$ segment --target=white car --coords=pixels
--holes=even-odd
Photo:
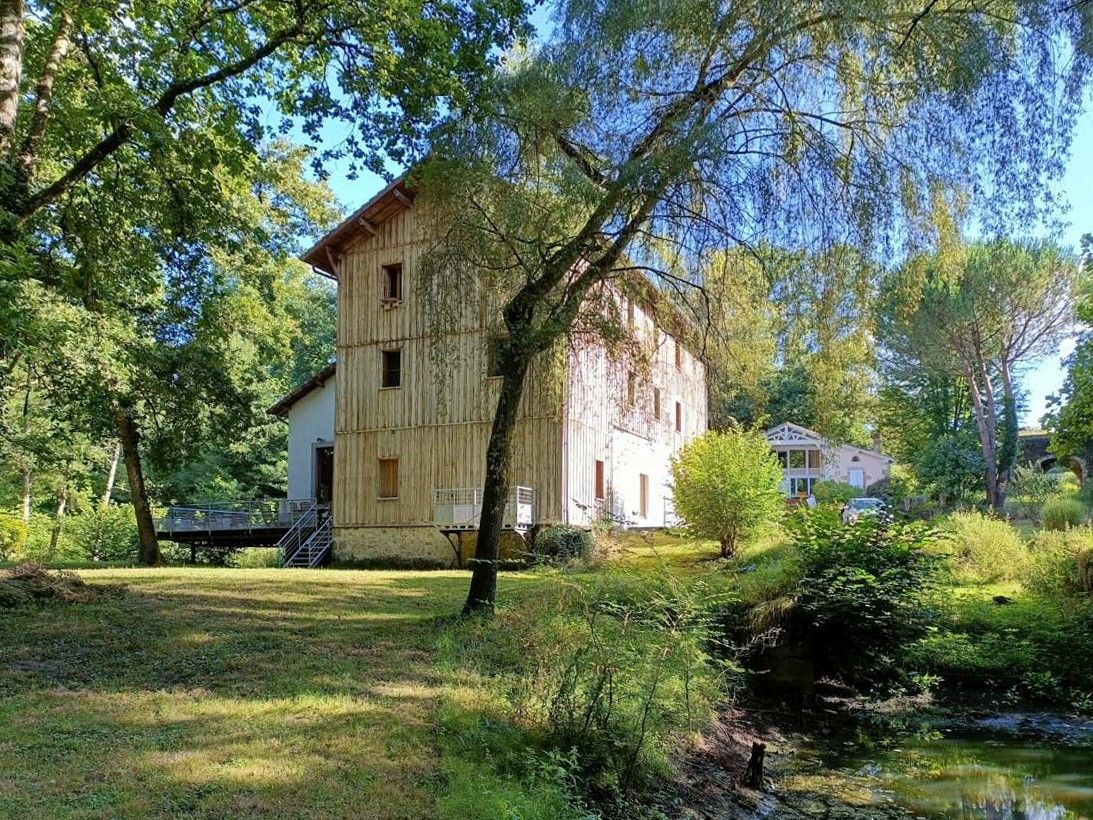
[[[842,521],[847,524],[853,524],[865,516],[879,516],[886,512],[887,507],[884,501],[880,499],[863,497],[851,499],[844,507],[842,511]]]

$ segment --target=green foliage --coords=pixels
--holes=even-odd
[[[734,429],[724,432],[711,431],[688,442],[672,462],[674,510],[697,536],[718,540],[723,558],[731,556],[739,541],[774,523],[786,506],[781,490],[782,472],[766,438],[760,432]]]
[[[901,464],[894,464],[891,469],[889,477],[876,481],[866,488],[866,495],[870,497],[879,498],[892,505],[914,498],[919,489],[918,483],[913,473],[905,466]]]
[[[592,532],[588,529],[570,525],[553,525],[538,532],[534,538],[533,554],[537,559],[551,561],[586,560],[592,556],[595,549],[595,538]]]
[[[1062,487],[1061,475],[1043,471],[1031,465],[1020,465],[1014,469],[1008,489],[1006,504],[1007,508],[1031,520],[1038,520],[1044,503]]]
[[[1007,522],[995,517],[972,511],[955,513],[948,517],[940,526],[944,544],[952,551],[953,568],[957,578],[970,582],[985,583],[1007,580],[1013,581],[1023,579],[1028,568],[1029,552],[1019,532]]]
[[[1028,589],[1040,595],[1059,597],[1093,594],[1093,532],[1084,528],[1072,528],[1061,531],[1047,531],[1038,533],[1031,544],[1032,561],[1026,584]]]
[[[937,540],[934,532],[920,523],[886,523],[868,517],[851,526],[843,525],[835,509],[797,510],[787,526],[800,560],[801,578],[795,590],[795,624],[829,673],[866,685],[890,682],[903,669],[897,660],[906,646],[926,633],[929,624],[928,595],[939,581],[939,560],[930,548]]]
[[[813,487],[813,493],[818,503],[839,505],[843,504],[860,495],[861,490],[845,482],[825,479],[815,483]]]
[[[96,508],[66,520],[65,527],[68,538],[75,552],[82,558],[93,561],[132,561],[136,559],[139,547],[135,516],[132,508],[111,505],[105,508]]]
[[[1049,498],[1043,505],[1041,511],[1041,516],[1044,527],[1049,530],[1063,530],[1078,526],[1085,520],[1086,512],[1082,502],[1072,495],[1056,495]]]
[[[721,598],[702,584],[683,584],[667,572],[653,578],[605,579],[598,585],[573,584],[559,577],[558,594],[534,596],[499,612],[494,618],[465,620],[441,636],[441,654],[463,671],[469,669],[490,680],[490,688],[502,696],[499,715],[483,715],[484,720],[506,719],[527,737],[515,748],[525,751],[529,745],[566,762],[564,767],[588,790],[617,794],[670,772],[670,756],[677,736],[705,725],[720,695],[717,665],[706,652]],[[516,755],[494,731],[485,736],[478,721],[458,728],[465,747],[488,755],[500,769],[525,769],[526,751]]]
[[[23,546],[27,538],[27,526],[20,516],[0,511],[0,561],[7,561],[14,555],[19,548]]]

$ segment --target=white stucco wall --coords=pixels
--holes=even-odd
[[[293,499],[315,497],[314,476],[315,465],[314,450],[319,438],[329,444],[334,444],[335,378],[329,378],[322,387],[317,387],[294,404],[289,410],[287,416],[289,426],[288,443],[288,470],[287,497]]]

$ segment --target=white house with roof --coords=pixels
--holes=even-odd
[[[765,431],[765,435],[783,470],[782,488],[787,497],[801,497],[810,495],[815,483],[820,480],[838,481],[863,489],[878,481],[889,477],[894,459],[880,452],[847,444],[840,444],[826,439],[817,432],[790,422],[784,422]]]

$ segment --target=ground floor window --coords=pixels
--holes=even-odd
[[[399,493],[398,458],[379,458],[379,483],[378,498],[383,499],[393,499],[398,497]]]

